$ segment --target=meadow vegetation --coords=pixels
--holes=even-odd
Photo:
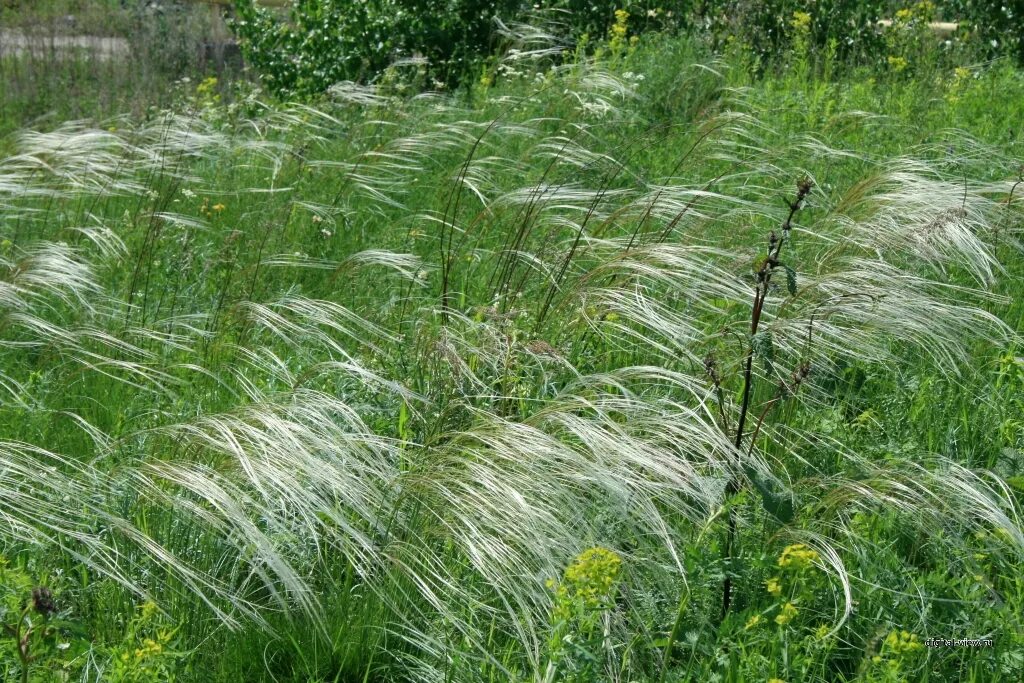
[[[341,81],[313,100],[274,100],[253,86],[197,76],[176,88],[172,108],[23,128],[4,136],[0,185],[0,679],[18,681],[469,681],[986,681],[1024,677],[1024,359],[1020,348],[1024,319],[1024,73],[1010,60],[937,47],[912,14],[881,37],[886,49],[864,64],[813,38],[813,17],[789,14],[790,39],[767,64],[742,36],[710,42],[686,31],[629,35],[629,12],[614,17],[604,34],[561,44],[551,31],[509,23],[499,52],[454,87],[411,62],[388,68],[369,83]],[[928,638],[990,639],[992,647],[928,648]]]

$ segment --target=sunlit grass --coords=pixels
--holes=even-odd
[[[63,597],[101,642],[118,640],[135,602],[151,598],[175,625],[193,668],[187,680],[369,680],[697,680],[742,664],[742,677],[818,680],[865,676],[891,627],[929,635],[983,636],[1022,603],[1016,572],[1024,545],[1015,481],[1024,431],[1004,402],[1024,386],[1019,355],[1020,199],[1009,202],[1022,146],[985,113],[992,86],[1003,108],[1020,101],[1021,79],[996,70],[918,129],[880,87],[811,105],[801,83],[783,82],[794,101],[771,101],[771,83],[750,83],[721,63],[684,70],[693,92],[668,101],[616,65],[579,63],[531,81],[502,83],[475,107],[448,95],[401,98],[350,83],[316,106],[260,105],[202,110],[101,129],[85,122],[20,135],[14,154],[0,161],[0,389],[1,550],[64,582]],[[583,618],[555,610],[552,585],[584,550],[596,546],[621,557],[621,585],[582,654],[566,655],[549,640]],[[815,184],[793,223],[780,267],[767,291],[759,340],[748,339],[757,268],[803,177]],[[784,547],[800,542],[815,559],[786,576],[785,605],[765,589]],[[743,362],[754,348],[751,428],[739,449],[732,438],[742,402]],[[901,649],[901,666],[985,676],[992,666],[913,660]],[[721,580],[727,571],[736,583],[732,611],[720,620]],[[745,627],[756,613],[776,628],[773,638]],[[949,602],[985,613],[964,619],[943,610]],[[727,519],[737,520],[737,544],[726,551]],[[93,652],[90,677],[110,665]],[[651,120],[666,109],[686,116]]]

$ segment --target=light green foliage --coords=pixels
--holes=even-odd
[[[140,606],[136,615],[129,621],[121,642],[111,647],[107,654],[108,664],[103,679],[114,683],[153,683],[174,681],[178,654],[173,651],[174,630],[167,628],[159,614],[157,605],[149,600]]]
[[[591,680],[602,677],[606,674],[599,662],[605,659],[605,648],[611,645],[607,638],[615,605],[623,560],[614,551],[601,547],[593,547],[584,551],[570,563],[560,581],[549,580],[548,586],[553,592],[552,624],[548,647],[548,660],[546,674],[562,680]]]

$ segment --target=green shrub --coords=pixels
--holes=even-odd
[[[502,44],[501,24],[540,18],[555,25],[555,29],[563,39],[587,42],[584,36],[606,37],[618,20],[631,37],[643,32],[659,31],[685,25],[691,8],[689,3],[660,3],[655,0],[602,0],[596,3],[583,0],[556,0],[535,5],[523,0],[446,0],[443,4],[426,0],[372,0],[360,3],[331,0],[296,0],[283,20],[272,11],[258,7],[253,0],[236,0],[237,17],[231,22],[246,57],[267,86],[278,96],[314,97],[341,80],[371,81],[395,61],[409,57],[426,60],[426,75],[441,85],[456,86],[468,75],[478,73],[479,62],[495,52]]]
[[[999,54],[1008,54],[1013,56],[1020,64],[1024,64],[1024,4],[1017,2],[1000,2],[993,0],[946,0],[938,4],[941,14],[945,20],[960,20],[961,30],[976,39],[982,50],[990,55]]]
[[[809,16],[807,32],[811,47],[823,47],[834,42],[841,58],[854,57],[873,53],[880,44],[881,36],[876,27],[877,21],[884,15],[884,0],[824,0],[820,3],[801,0],[710,0],[703,5],[703,25],[709,28],[714,42],[720,45],[731,39],[748,44],[762,65],[784,54],[794,38],[797,31],[794,21],[795,16]]]
[[[277,95],[307,97],[322,93],[331,85],[343,80],[368,81],[381,73],[393,62],[402,58],[424,58],[429,65],[429,75],[447,85],[457,83],[479,56],[492,53],[499,36],[495,18],[514,19],[524,7],[522,0],[450,0],[442,7],[424,0],[372,0],[363,4],[334,0],[300,0],[292,5],[286,21],[281,21],[270,11],[257,7],[252,0],[236,0],[237,17],[232,23],[246,58],[269,88]]]

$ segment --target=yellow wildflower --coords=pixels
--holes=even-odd
[[[789,623],[797,615],[798,610],[794,604],[790,602],[786,602],[782,607],[779,614],[775,618],[775,622],[781,626]]]
[[[775,597],[779,597],[782,591],[782,587],[780,579],[777,576],[766,580],[766,588],[768,593]]]
[[[215,89],[218,81],[216,77],[211,76],[200,82],[196,87],[197,94],[204,95],[208,94]]]
[[[799,33],[806,33],[811,25],[812,17],[809,13],[800,11],[795,11],[790,22],[792,28]]]
[[[910,20],[913,16],[913,10],[906,8],[898,10],[895,14],[895,20],[899,22],[906,22]]]
[[[609,47],[613,54],[618,54],[625,43],[628,30],[628,26],[629,12],[623,9],[618,9],[614,11],[615,21],[609,31]]]
[[[899,631],[894,630],[885,638],[884,645],[886,650],[894,655],[901,656],[923,649],[923,645],[919,640],[917,634],[912,634],[905,630]]]
[[[219,203],[212,205],[212,210],[217,212],[221,212],[222,211],[226,208],[224,204],[220,203]]]
[[[789,568],[802,569],[807,567],[817,560],[819,556],[817,552],[809,548],[803,544],[795,544],[786,547],[780,556],[778,562],[780,568]]]
[[[888,64],[890,68],[897,73],[904,71],[910,65],[907,59],[901,56],[890,55],[887,59]]]
[[[156,603],[151,600],[146,600],[140,607],[141,618],[146,621],[152,619],[157,613],[159,609]]]
[[[556,604],[555,616],[563,621],[571,616],[573,605],[581,606],[586,610],[597,610],[608,606],[613,597],[615,587],[621,571],[621,558],[614,551],[601,547],[594,547],[584,551],[565,570],[563,580],[555,589]]]
[[[770,678],[767,683],[787,683],[783,680],[778,678]]]
[[[745,630],[749,630],[755,627],[760,623],[762,619],[761,615],[754,615],[748,620],[744,626]]]

